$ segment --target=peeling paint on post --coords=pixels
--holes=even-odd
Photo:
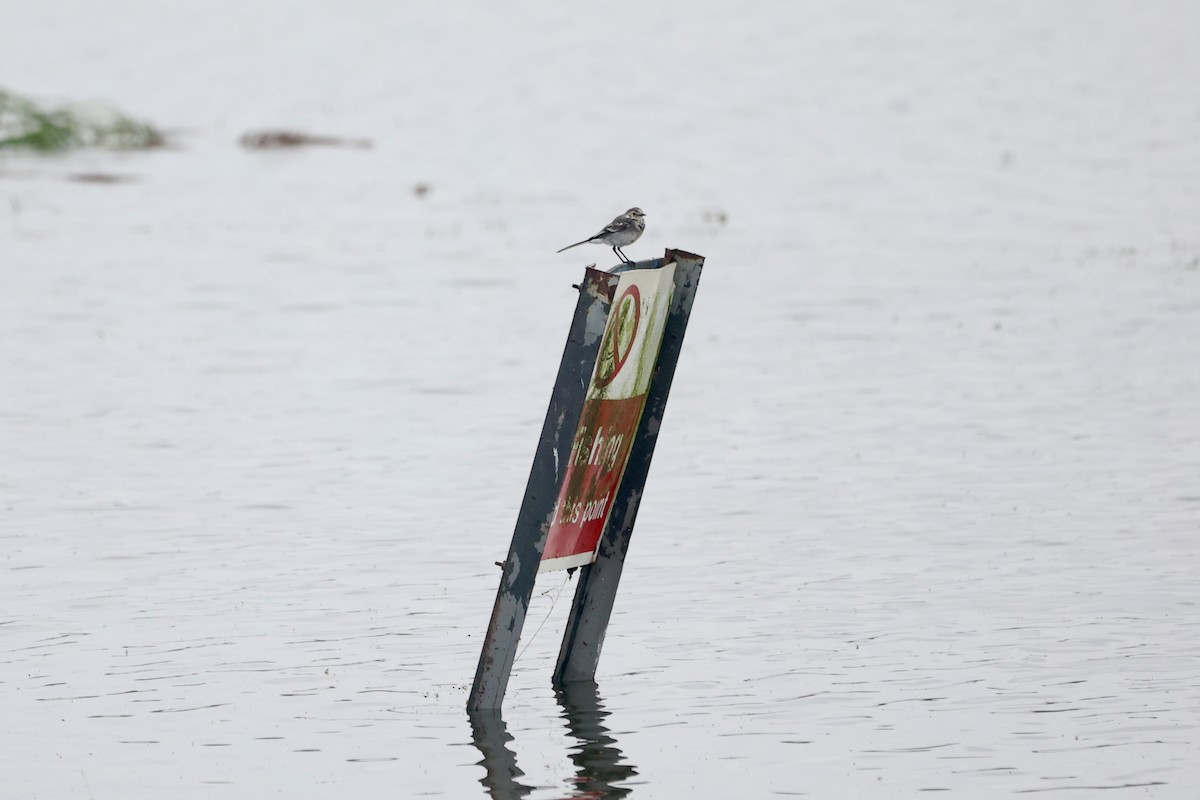
[[[629,457],[629,461],[610,509],[594,562],[582,568],[553,679],[556,686],[579,681],[593,681],[640,503],[704,262],[702,257],[680,251],[667,251],[662,263],[675,263],[674,287],[661,345],[650,383],[645,405]]]
[[[613,293],[620,278],[602,271],[588,269],[579,289],[579,297],[517,521],[508,557],[505,562],[489,626],[468,703],[468,710],[497,709],[501,706],[531,596],[567,457],[578,422],[588,379],[594,366]]]

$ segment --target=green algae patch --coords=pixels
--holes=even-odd
[[[56,153],[78,148],[103,148],[121,150],[142,150],[162,147],[168,144],[165,135],[151,124],[132,118],[109,106],[101,104],[74,104],[56,107],[46,107],[26,97],[0,88],[0,149]]]

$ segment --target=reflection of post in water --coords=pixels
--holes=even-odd
[[[483,757],[479,764],[485,768],[485,776],[479,780],[486,788],[492,800],[506,800],[526,797],[533,788],[521,783],[516,779],[524,774],[517,765],[515,753],[506,746],[514,738],[508,733],[499,709],[484,709],[470,713],[474,744],[479,750]]]
[[[590,681],[580,681],[565,684],[555,691],[570,733],[580,744],[572,749],[571,758],[578,771],[574,781],[579,792],[571,797],[613,800],[626,797],[632,792],[632,788],[613,785],[638,774],[633,766],[622,762],[622,754],[603,722],[610,712],[605,711],[595,683]]]
[[[577,772],[564,783],[575,785],[575,790],[566,797],[570,800],[618,800],[631,794],[632,788],[613,785],[637,775],[636,768],[622,761],[622,754],[603,722],[610,712],[605,711],[594,682],[580,681],[564,685],[556,690],[556,695],[563,712],[569,734],[578,741],[569,754]],[[469,713],[475,745],[483,756],[479,764],[485,768],[485,776],[480,779],[492,800],[507,800],[527,797],[533,788],[516,780],[525,774],[517,766],[515,753],[506,745],[514,739],[509,733],[498,709],[481,709]]]

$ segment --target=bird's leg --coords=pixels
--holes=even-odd
[[[631,264],[636,263],[629,259],[625,255],[618,247],[614,246],[614,252],[621,259],[623,263],[627,264]]]

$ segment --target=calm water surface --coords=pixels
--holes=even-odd
[[[178,131],[179,148],[150,154],[0,155],[0,782],[5,796],[26,798],[471,797],[910,797],[915,795],[1194,798],[1200,790],[1200,110],[1197,8],[1186,3],[827,5],[618,4],[613,18],[526,2],[411,11],[385,4],[216,3],[192,10],[129,1],[8,8],[0,34],[0,80],[41,98],[103,98]],[[503,715],[468,721],[463,708],[575,297],[570,286],[601,249],[553,254],[635,203],[649,212],[637,259],[679,246],[709,258],[597,681],[556,697],[548,683],[573,585],[559,572],[540,581]],[[252,154],[236,146],[241,133],[274,126],[373,139],[375,147]],[[128,179],[101,185],[69,177],[97,171]]]

